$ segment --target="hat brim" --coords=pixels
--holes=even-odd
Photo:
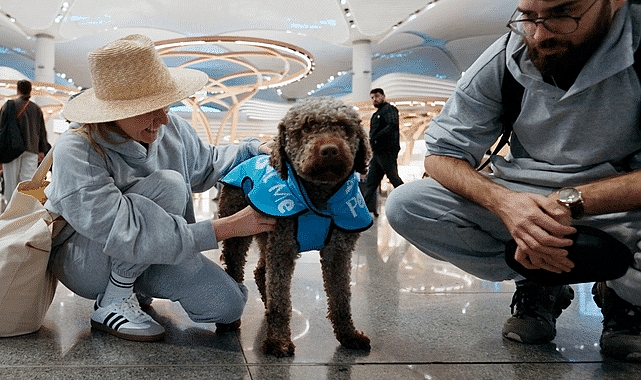
[[[632,251],[624,244],[606,232],[590,226],[575,226],[577,233],[567,236],[574,241],[573,246],[567,247],[568,257],[575,265],[570,272],[556,273],[542,269],[528,269],[516,261],[514,257],[517,246],[516,242],[512,240],[506,244],[505,261],[512,269],[526,278],[544,285],[562,285],[606,281],[612,280],[622,277],[633,263],[634,257]]]
[[[185,68],[168,68],[176,84],[176,91],[162,93],[131,100],[101,100],[96,97],[93,88],[87,90],[69,101],[62,111],[63,117],[70,121],[81,123],[94,123],[114,121],[139,115],[169,106],[190,96],[205,86],[209,78],[203,71]]]

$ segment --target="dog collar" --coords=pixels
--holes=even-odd
[[[288,172],[288,180],[283,180],[269,163],[269,155],[261,155],[252,158],[238,165],[220,181],[226,184],[242,188],[250,204],[257,210],[265,214],[276,217],[297,217],[297,237],[300,252],[323,248],[331,235],[331,230],[335,228],[350,232],[359,232],[365,230],[371,226],[373,222],[359,189],[357,177],[353,172],[330,198],[325,209],[319,209],[312,205],[304,188],[299,185],[291,165],[287,164]]]

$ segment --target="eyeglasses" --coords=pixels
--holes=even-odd
[[[556,34],[568,34],[572,33],[578,29],[580,20],[594,5],[599,0],[595,0],[584,12],[576,16],[564,15],[555,15],[546,17],[530,18],[520,18],[524,16],[523,12],[518,9],[515,10],[506,26],[516,33],[526,37],[532,37],[536,32],[538,24],[541,24],[549,31]]]

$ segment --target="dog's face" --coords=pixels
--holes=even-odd
[[[278,133],[271,159],[271,164],[279,173],[282,178],[286,179],[288,173],[285,164],[288,160],[298,175],[309,182],[321,184],[329,184],[338,183],[354,171],[365,174],[367,165],[372,155],[367,135],[361,125],[358,113],[351,107],[338,100],[331,98],[311,98],[294,105],[287,113],[278,126]]]

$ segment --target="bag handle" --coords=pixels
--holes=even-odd
[[[53,162],[53,152],[54,148],[52,147],[42,160],[36,171],[33,175],[30,182],[35,183],[39,183],[43,181],[46,177],[47,173],[51,167]]]
[[[54,149],[52,147],[45,157],[30,180],[24,181],[19,183],[15,191],[32,196],[38,200],[42,204],[46,203],[47,198],[44,192],[44,190],[50,182],[45,180],[48,170],[52,167],[53,157],[52,153]]]

